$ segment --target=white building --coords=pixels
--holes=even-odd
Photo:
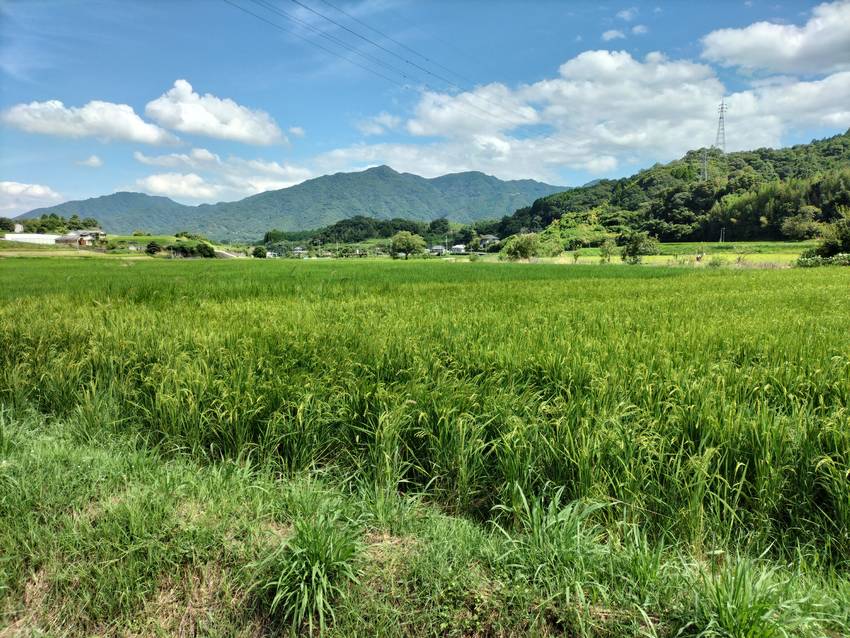
[[[24,229],[23,225],[19,223],[15,223],[14,226],[14,233],[23,233]]]
[[[441,245],[433,245],[429,250],[430,254],[439,256],[443,255],[446,251],[445,246]]]
[[[61,237],[60,235],[50,234],[22,233],[7,233],[4,238],[7,240],[19,242],[23,243],[51,245],[55,244],[57,239]]]
[[[451,253],[454,254],[465,254],[466,250],[465,249],[465,245],[463,244],[456,244],[458,245],[453,245],[451,248]]]

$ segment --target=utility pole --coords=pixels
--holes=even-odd
[[[704,148],[702,152],[702,160],[701,173],[700,177],[701,181],[708,181],[708,150]]]

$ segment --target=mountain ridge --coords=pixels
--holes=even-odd
[[[398,172],[385,164],[356,172],[342,172],[316,177],[287,188],[258,193],[236,201],[193,206],[180,203],[166,197],[126,191],[31,210],[18,217],[30,218],[53,213],[67,217],[72,214],[97,218],[108,232],[127,235],[137,228],[158,234],[189,230],[222,240],[256,240],[271,228],[294,231],[324,227],[342,219],[363,215],[384,219],[403,217],[419,221],[429,221],[441,217],[464,223],[500,217],[547,195],[567,189],[533,180],[502,180],[476,170],[425,178],[412,173]]]

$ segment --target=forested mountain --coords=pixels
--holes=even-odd
[[[166,198],[126,192],[29,211],[23,217],[38,217],[46,213],[98,218],[107,232],[124,234],[140,229],[159,234],[188,230],[221,240],[256,240],[271,228],[294,231],[324,227],[342,219],[363,215],[379,219],[403,218],[425,222],[444,217],[456,222],[470,223],[482,219],[490,219],[564,188],[529,180],[504,181],[478,172],[452,174],[430,179],[380,166],[363,171],[322,176],[289,188],[261,193],[235,202],[186,206]]]
[[[716,240],[722,228],[727,240],[801,238],[815,234],[819,224],[831,222],[839,216],[844,207],[850,207],[850,134],[845,134],[783,149],[762,149],[724,154],[716,149],[705,150],[708,178],[702,178],[703,150],[691,151],[680,160],[646,169],[630,177],[614,180],[600,180],[592,184],[544,197],[496,222],[476,224],[479,232],[490,232],[503,237],[525,231],[541,231],[558,219],[562,228],[577,226],[617,232],[628,228],[648,231],[662,240]]]

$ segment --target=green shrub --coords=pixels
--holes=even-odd
[[[215,258],[215,251],[213,247],[209,244],[203,241],[200,241],[195,248],[195,253],[199,256],[203,258]]]
[[[847,216],[842,219],[826,226],[823,231],[821,244],[816,249],[819,256],[824,257],[830,257],[842,253],[850,253],[850,216]]]
[[[252,255],[254,258],[265,259],[267,256],[267,252],[265,246],[257,246],[253,248]]]
[[[618,243],[622,246],[622,250],[621,257],[624,262],[631,264],[639,264],[642,260],[643,256],[650,255],[654,255],[659,253],[659,244],[658,240],[650,236],[647,232],[641,231],[630,231],[620,235]]]

